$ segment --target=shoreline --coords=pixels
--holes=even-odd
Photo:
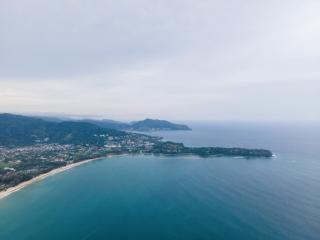
[[[32,184],[36,182],[41,181],[48,177],[65,171],[76,167],[93,161],[102,159],[114,156],[112,155],[108,155],[106,156],[97,158],[89,159],[74,163],[58,168],[52,170],[48,172],[37,176],[27,181],[21,183],[13,187],[8,188],[7,190],[3,191],[0,192],[0,200]]]
[[[74,163],[58,168],[52,170],[46,173],[42,174],[39,175],[31,179],[24,182],[22,182],[17,185],[13,187],[11,187],[3,191],[0,191],[0,200],[32,184],[36,182],[41,181],[46,178],[73,168],[93,161],[111,157],[116,156],[131,155],[127,153],[117,154],[118,153],[114,154],[108,154],[104,156],[90,159],[88,159],[78,162]],[[271,158],[275,158],[277,157],[274,153]],[[238,158],[240,156],[234,156],[234,158]],[[162,155],[169,155],[167,154],[159,154]],[[190,153],[187,153],[186,156],[190,154]],[[155,154],[150,153],[153,155]],[[240,157],[243,158],[243,156]],[[192,156],[193,154],[191,153]]]

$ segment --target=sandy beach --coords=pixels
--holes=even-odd
[[[0,192],[0,199],[2,199],[8,196],[13,193],[18,191],[31,184],[42,180],[48,177],[62,172],[70,169],[87,163],[95,160],[102,159],[107,157],[111,157],[110,155],[108,156],[98,158],[90,159],[75,163],[67,165],[63,167],[55,169],[49,172],[42,174],[27,181],[21,183],[14,187],[8,188],[7,190]]]

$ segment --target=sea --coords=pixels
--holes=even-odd
[[[91,240],[110,239],[165,240],[169,239],[194,240],[233,239],[254,240],[258,239],[275,240],[285,240],[320,239],[320,127],[314,124],[297,124],[271,123],[265,124],[225,122],[203,123],[189,123],[194,131],[177,131],[151,132],[152,135],[161,136],[165,139],[183,143],[188,146],[209,146],[263,148],[272,150],[275,155],[272,159],[259,158],[251,159],[232,157],[160,156],[147,155],[117,156],[94,161],[52,176],[25,188],[0,201],[0,240]]]

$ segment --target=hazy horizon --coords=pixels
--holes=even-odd
[[[241,1],[189,1],[173,0],[169,1],[121,0],[116,2],[99,0],[85,1],[12,0],[0,2],[0,112],[34,115],[65,115],[122,120],[126,121],[148,118],[165,119],[173,121],[243,121],[266,122],[316,122],[320,120],[319,102],[320,78],[320,2],[315,0],[297,1],[276,1],[258,2],[249,0]]]

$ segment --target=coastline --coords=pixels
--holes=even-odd
[[[120,155],[128,155],[128,153],[123,153],[119,154],[115,153],[117,154],[108,154],[104,156],[99,157],[85,160],[67,165],[59,168],[54,169],[46,173],[37,176],[31,179],[21,183],[13,187],[11,187],[3,191],[0,191],[0,200],[12,194],[13,193],[18,191],[34,183],[42,180],[46,178],[73,168],[90,162],[93,161],[106,158],[111,157],[115,155],[119,156]],[[235,158],[243,158],[243,156],[232,156]],[[272,158],[276,158],[276,154],[272,154]],[[169,155],[167,154],[161,154],[160,152],[160,155]],[[188,155],[191,153],[187,153],[184,155]],[[194,152],[190,154],[194,155]],[[211,155],[214,156],[216,155]]]
[[[27,181],[21,183],[16,186],[8,188],[7,190],[3,191],[0,192],[0,200],[28,186],[36,182],[41,181],[46,178],[73,168],[79,166],[93,161],[110,157],[112,157],[112,155],[108,155],[106,156],[97,158],[89,159],[74,163],[58,168],[54,169],[49,172],[39,175]]]

